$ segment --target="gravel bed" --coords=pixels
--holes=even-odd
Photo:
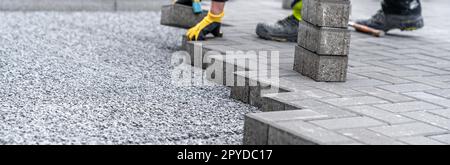
[[[153,12],[20,12],[0,12],[0,144],[240,144],[242,140],[244,114],[258,111],[258,109],[229,98],[229,90],[225,87],[176,87],[171,84],[171,70],[170,61],[172,53],[180,49],[180,36],[184,31],[159,25],[159,13]]]

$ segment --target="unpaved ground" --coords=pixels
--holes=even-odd
[[[241,144],[243,129],[243,115],[257,109],[230,99],[228,89],[224,87],[175,87],[170,82],[170,63],[171,53],[179,49],[179,36],[183,31],[160,26],[158,13],[149,12],[131,13],[122,12],[112,13],[95,13],[13,12],[2,12],[0,19],[0,144]]]

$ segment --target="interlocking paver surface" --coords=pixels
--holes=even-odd
[[[342,135],[346,133],[348,137],[362,144],[430,144],[447,143],[448,125],[450,101],[448,93],[450,86],[450,50],[450,30],[442,27],[450,27],[449,14],[450,1],[442,0],[423,1],[423,13],[426,23],[425,28],[412,32],[401,32],[396,29],[383,38],[376,38],[368,35],[352,32],[349,60],[348,77],[346,83],[330,83],[316,82],[311,79],[296,73],[281,76],[279,87],[294,93],[285,93],[278,95],[267,96],[265,100],[276,100],[272,110],[287,110],[297,108],[310,109],[330,117],[325,124],[314,119],[306,122],[320,128]],[[227,50],[274,50],[280,52],[280,71],[290,72],[293,68],[294,47],[297,43],[290,43],[274,42],[258,39],[254,32],[254,28],[258,22],[273,22],[289,14],[290,10],[281,10],[272,6],[279,6],[279,0],[260,0],[258,10],[246,10],[247,6],[251,6],[251,1],[232,1],[227,6],[227,15],[224,21],[232,25],[223,29],[225,36],[220,40],[225,40],[228,45],[217,49],[223,52]],[[380,8],[380,0],[352,0],[352,19],[368,18]],[[355,124],[362,127],[360,131],[350,131],[361,135],[357,135],[330,130],[351,127]],[[323,98],[312,94],[301,94],[301,91],[314,91],[315,89],[327,92],[327,97]],[[295,135],[309,137],[314,137],[312,132],[292,130],[288,136]],[[278,132],[276,136],[283,142],[293,137],[282,137],[283,133]],[[365,120],[344,120],[349,118],[363,119]],[[202,43],[207,46],[213,39]],[[305,121],[299,120],[299,125],[304,125]],[[271,143],[278,144],[272,136]],[[437,140],[430,136],[437,137],[444,140]],[[295,125],[295,121],[290,121],[290,125]],[[370,121],[368,125],[363,121]],[[347,124],[343,121],[353,122]]]

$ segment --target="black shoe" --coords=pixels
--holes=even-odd
[[[277,41],[286,42],[297,42],[298,35],[299,21],[292,15],[291,15],[282,20],[277,21],[275,24],[271,24],[259,23],[256,28],[256,33],[259,37],[264,39]]]
[[[399,29],[403,31],[411,31],[419,29],[423,27],[424,25],[423,17],[419,14],[420,15],[398,15],[386,14],[381,10],[380,10],[370,19],[357,21],[358,24],[360,24],[368,26],[375,29],[382,30],[386,32],[395,29]]]

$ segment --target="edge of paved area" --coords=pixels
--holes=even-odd
[[[162,5],[170,4],[172,0],[0,0],[0,11],[155,11],[160,10]]]
[[[233,80],[245,79],[245,86],[230,86],[226,84],[227,74],[222,74],[222,81],[215,82],[231,88],[231,98],[235,99],[262,109],[262,113],[250,113],[245,116],[244,133],[243,141],[244,145],[363,145],[393,145],[416,144],[427,144],[440,145],[446,143],[436,140],[442,136],[447,137],[450,132],[442,128],[396,116],[399,123],[393,125],[388,122],[384,122],[363,114],[351,111],[317,101],[312,97],[301,102],[296,102],[289,99],[309,93],[314,93],[319,90],[308,87],[308,83],[320,84],[309,79],[292,70],[280,68],[281,81],[275,83],[263,78],[254,79],[258,71],[247,68],[253,64],[251,56],[249,65],[242,63],[223,61],[227,47],[214,46],[215,42],[227,41],[227,37],[210,40],[206,42],[198,41],[187,41],[183,36],[182,47],[191,55],[191,60],[199,62],[203,59],[224,65],[224,72],[228,68],[234,68]],[[363,101],[386,103],[386,101],[369,96],[357,96]],[[274,87],[274,83],[277,90],[270,93],[263,93],[263,90]],[[323,93],[313,97],[328,98],[327,93]],[[221,54],[207,55],[207,51],[214,51]],[[286,81],[287,79],[298,77],[302,80]],[[196,51],[202,51],[201,56],[193,56]],[[256,82],[257,86],[251,86],[249,82]],[[207,68],[204,64],[196,67]],[[384,115],[373,111],[374,115]],[[326,85],[335,86],[331,83]]]
[[[245,120],[243,141],[244,145],[323,145],[336,144],[340,145],[345,144],[363,144],[354,140],[338,134],[334,132],[308,123],[303,121],[308,121],[322,119],[330,119],[330,116],[324,115],[313,109],[307,109],[294,105],[290,105],[284,101],[275,99],[277,98],[269,96],[292,92],[288,85],[281,82],[275,86],[276,91],[271,91],[274,93],[263,94],[263,90],[274,87],[273,83],[265,79],[253,79],[257,71],[248,69],[248,65],[237,63],[227,61],[223,61],[224,51],[220,48],[208,47],[206,43],[214,42],[214,40],[226,40],[226,38],[209,40],[208,42],[188,41],[183,37],[182,45],[183,49],[187,51],[191,57],[192,61],[200,61],[205,58],[216,63],[223,63],[224,71],[228,68],[235,68],[234,77],[231,78],[236,80],[241,78],[245,79],[245,86],[227,86],[231,88],[231,98],[251,105],[257,107],[262,108],[263,113],[251,113],[246,115]],[[194,56],[194,49],[200,49],[204,53],[211,51],[217,51],[222,55],[210,55]],[[297,72],[284,70],[280,72],[280,76],[287,76],[298,75]],[[222,81],[216,83],[226,86],[227,74],[223,73]],[[256,86],[249,85],[250,82],[256,82]],[[206,68],[207,66],[203,65],[198,67]],[[201,47],[198,43],[202,43]]]

